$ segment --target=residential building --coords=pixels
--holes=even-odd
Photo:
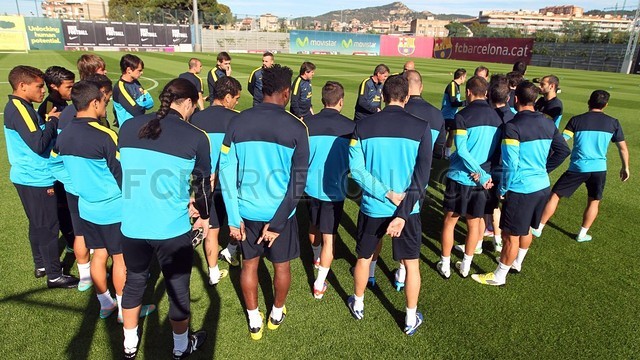
[[[269,13],[261,15],[260,14],[259,21],[259,26],[261,31],[268,31],[275,32],[279,30],[280,29],[280,25],[278,19],[278,17]]]
[[[571,5],[557,6],[543,8],[538,11],[523,10],[515,11],[497,11],[493,10],[481,11],[477,20],[481,24],[494,28],[517,28],[522,29],[524,33],[529,34],[535,33],[538,30],[551,30],[558,33],[562,30],[564,23],[570,21],[593,24],[594,28],[601,33],[605,33],[616,30],[628,31],[632,23],[632,20],[622,16],[614,16],[610,15],[598,16],[584,15],[583,9],[579,7]]]
[[[440,37],[444,37],[448,36],[448,30],[444,27],[451,22],[447,20],[437,20],[433,17],[429,17],[426,19],[414,19],[411,23],[410,28],[410,32],[417,36]]]
[[[108,8],[109,10],[108,0],[43,0],[40,7],[43,9],[43,15],[50,18],[71,19],[81,19],[104,20],[108,18]]]

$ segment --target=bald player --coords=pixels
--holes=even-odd
[[[415,70],[415,65],[414,61],[410,60],[404,64],[402,75],[403,74],[404,74],[409,70]]]

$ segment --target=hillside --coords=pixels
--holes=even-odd
[[[294,19],[294,21],[300,21],[309,22],[318,21],[322,23],[328,23],[334,20],[348,22],[352,19],[357,19],[362,23],[370,23],[376,20],[382,21],[385,20],[393,21],[400,20],[410,21],[416,18],[425,18],[429,16],[433,16],[437,19],[443,18],[444,19],[459,18],[461,19],[472,18],[471,16],[465,15],[448,14],[444,15],[437,15],[427,11],[420,12],[412,10],[401,2],[394,2],[389,4],[380,6],[355,9],[336,10],[314,17],[303,17]]]

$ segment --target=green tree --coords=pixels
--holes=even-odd
[[[537,30],[534,35],[535,37],[535,42],[558,42],[559,40],[559,35],[557,34],[551,30],[547,29],[540,29],[542,30]]]
[[[190,23],[192,18],[193,13],[192,0],[109,0],[109,5],[110,11],[109,15],[112,20],[139,21],[152,22],[156,23],[160,22],[175,23]],[[229,7],[218,3],[217,0],[198,0],[199,18],[203,24],[216,25],[223,25],[232,22],[233,18]]]
[[[458,22],[452,22],[446,25],[445,26],[445,27],[448,31],[448,36],[451,37],[467,37],[469,36],[468,31],[468,29],[462,24]]]

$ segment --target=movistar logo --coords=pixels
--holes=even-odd
[[[296,42],[299,47],[305,47],[309,42],[309,38],[307,37],[305,37],[304,40],[303,40],[299,38],[296,39]]]
[[[353,42],[353,40],[351,39],[347,40],[349,41],[343,40],[342,41],[342,47],[344,47],[346,49],[350,48],[352,46]]]

